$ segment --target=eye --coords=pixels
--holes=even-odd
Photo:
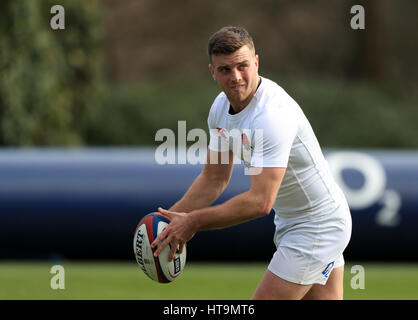
[[[221,67],[220,70],[220,72],[225,74],[229,72],[231,70],[227,67]]]
[[[245,70],[248,66],[247,64],[241,64],[243,65],[239,65],[238,69],[241,71]]]

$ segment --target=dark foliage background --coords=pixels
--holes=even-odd
[[[128,146],[153,145],[156,131],[161,128],[177,129],[177,120],[187,120],[187,130],[197,127],[207,129],[206,118],[211,104],[219,89],[211,79],[207,68],[206,43],[210,35],[224,25],[237,24],[246,27],[253,36],[260,59],[260,74],[274,80],[284,87],[301,106],[310,120],[323,146],[332,147],[418,148],[418,75],[415,58],[418,54],[417,23],[418,2],[411,0],[330,1],[322,0],[307,1],[235,0],[221,2],[144,0],[64,0],[59,2],[47,0],[0,1],[0,146]],[[355,4],[363,4],[366,15],[366,30],[350,29],[350,8]],[[52,30],[49,23],[52,16],[50,9],[53,4],[61,4],[65,9],[66,30]]]

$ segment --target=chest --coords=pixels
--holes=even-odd
[[[247,118],[236,121],[232,121],[228,119],[224,119],[220,120],[216,127],[220,137],[228,146],[230,151],[232,151],[235,157],[243,161],[245,165],[250,166],[251,160],[255,146],[255,141],[258,134],[263,132],[252,127],[251,120]]]

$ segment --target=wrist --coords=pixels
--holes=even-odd
[[[196,231],[200,231],[201,226],[201,222],[199,218],[199,215],[195,212],[197,211],[191,211],[191,212],[187,214],[187,218],[189,221],[190,228],[196,232]]]

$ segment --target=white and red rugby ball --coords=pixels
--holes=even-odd
[[[182,272],[185,266],[186,260],[186,245],[185,245],[181,254],[176,251],[174,258],[171,262],[168,261],[168,257],[170,252],[170,246],[165,247],[158,257],[154,257],[154,251],[158,248],[152,249],[151,244],[154,240],[167,226],[170,222],[170,219],[166,216],[158,212],[153,212],[142,218],[137,227],[135,233],[133,243],[135,257],[138,264],[142,271],[150,278],[155,281],[162,283],[168,283],[176,279]]]

